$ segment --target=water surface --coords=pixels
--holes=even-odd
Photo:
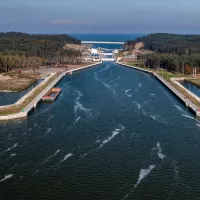
[[[62,93],[54,103],[41,103],[33,113],[25,120],[4,123],[0,124],[0,199],[7,200],[35,199],[50,200],[65,199],[88,200],[115,200],[119,199],[162,200],[172,200],[197,199],[200,195],[200,124],[189,110],[182,105],[176,98],[151,75],[140,72],[111,63],[104,63],[99,66],[75,73],[71,76],[66,76],[57,86],[62,88]]]
[[[181,84],[187,89],[191,92],[198,96],[199,98],[200,96],[200,88],[193,84],[186,81],[182,81]]]
[[[0,106],[14,104],[16,102],[26,94],[38,85],[44,80],[42,79],[38,79],[38,80],[26,89],[24,91],[18,92],[0,92]]]

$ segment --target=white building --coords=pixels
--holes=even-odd
[[[98,54],[98,50],[93,48],[92,48],[88,50],[91,52],[89,53],[94,54]]]
[[[113,51],[113,53],[118,54],[119,50],[117,49]]]

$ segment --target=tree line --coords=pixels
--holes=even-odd
[[[154,53],[152,54],[142,55],[138,56],[138,59],[143,62],[146,67],[157,69],[157,68],[161,68],[165,69],[169,71],[178,72],[184,72],[186,68],[191,67],[195,67],[199,68],[200,64],[200,54],[184,55],[163,54],[158,53]]]
[[[131,41],[127,41],[124,46],[125,50],[130,50],[134,48],[135,44],[139,42],[144,42],[144,48],[156,52],[148,55],[140,55],[138,58],[143,60],[146,66],[153,68],[160,67],[169,70],[177,72],[182,72],[184,68],[189,66],[192,67],[200,67],[200,35],[186,35],[174,34],[159,33],[155,34],[151,34],[146,36],[141,37]]]
[[[81,52],[71,49],[63,49],[63,47],[66,43],[71,44],[81,44],[81,41],[70,36],[66,35],[55,35],[29,34],[17,32],[10,32],[6,33],[0,33],[0,72],[4,72],[12,70],[16,68],[36,67],[40,65],[68,64],[66,63],[75,64],[82,62],[81,56]]]

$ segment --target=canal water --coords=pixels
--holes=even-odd
[[[44,79],[39,79],[29,87],[23,91],[21,92],[0,92],[0,106],[14,104],[16,102],[22,97],[34,88],[41,83]]]
[[[191,92],[198,96],[199,98],[200,96],[200,88],[195,85],[185,81],[182,81],[181,84],[187,89]]]
[[[34,199],[41,200],[71,199],[78,200],[123,200],[137,199],[144,200],[170,200],[198,199],[200,195],[200,122],[164,87],[153,77],[153,76],[117,65],[113,63],[104,63],[97,66],[65,77],[57,86],[62,88],[62,93],[54,103],[41,103],[33,113],[25,120],[1,123],[0,128],[0,200],[30,200]]]

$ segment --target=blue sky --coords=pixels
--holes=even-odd
[[[34,33],[141,33],[162,32],[185,33],[200,33],[200,0],[31,0],[0,0],[0,31],[20,31]]]

